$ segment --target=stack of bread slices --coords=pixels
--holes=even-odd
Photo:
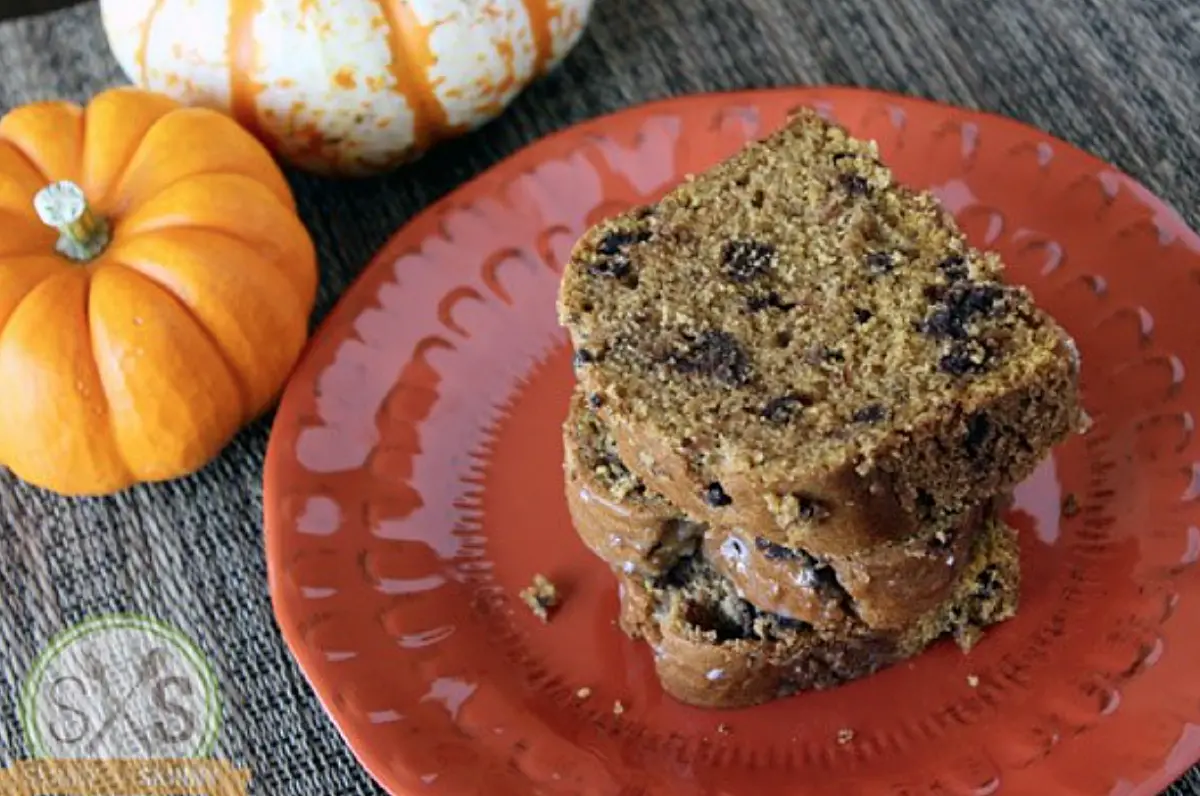
[[[662,686],[682,702],[713,707],[755,704],[800,690],[829,687],[913,656],[944,635],[969,648],[984,628],[1015,614],[1021,575],[1016,535],[1002,519],[1011,491],[1059,443],[1087,422],[1078,402],[1079,361],[1071,340],[1023,289],[1007,283],[998,257],[969,247],[953,219],[931,195],[898,185],[870,142],[859,141],[812,111],[799,111],[782,129],[650,204],[604,222],[582,236],[565,269],[558,312],[574,343],[577,384],[564,427],[567,496],[576,530],[591,550],[611,566],[620,585],[620,626],[651,646]]]

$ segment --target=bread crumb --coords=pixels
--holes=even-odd
[[[1080,508],[1077,496],[1073,492],[1067,494],[1063,500],[1062,509],[1063,516],[1072,517],[1079,513]]]
[[[847,728],[841,728],[837,734],[837,742],[841,745],[847,744],[854,740],[855,736],[854,730]]]
[[[584,700],[588,699],[591,695],[591,689],[585,686],[580,688],[576,691],[575,696],[580,700]]]
[[[548,622],[551,609],[558,605],[559,597],[557,587],[543,575],[539,573],[534,576],[532,585],[521,591],[520,596],[534,614],[543,622]]]
[[[618,716],[622,715],[625,711],[625,707],[621,701],[619,700],[614,702],[613,709],[613,715]]]
[[[971,688],[976,688],[979,684],[979,679],[976,675],[968,674],[966,679],[968,684]]]
[[[729,726],[724,723],[720,723],[717,728],[717,732],[722,735],[726,735],[730,734],[731,730]]]

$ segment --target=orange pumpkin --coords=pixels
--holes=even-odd
[[[0,120],[0,427],[0,463],[28,482],[68,495],[108,494],[137,483],[175,478],[195,471],[213,458],[243,425],[270,407],[305,344],[317,279],[314,246],[296,214],[289,187],[267,150],[229,118],[212,110],[182,107],[166,97],[134,89],[114,89],[98,95],[85,109],[68,103],[39,103],[15,109]]]

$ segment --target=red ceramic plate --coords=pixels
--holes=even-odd
[[[1171,209],[1117,170],[1076,149],[1013,121],[900,97],[853,90],[813,88],[692,97],[640,107],[578,126],[533,145],[439,203],[396,235],[325,323],[284,397],[270,446],[266,472],[266,531],[272,596],[285,638],[338,727],[370,773],[392,793],[738,796],[745,794],[1152,794],[1200,758],[1200,467],[1193,412],[1200,401],[1200,241]],[[967,656],[945,642],[910,663],[846,686],[740,711],[706,711],[683,706],[662,694],[647,650],[617,631],[615,581],[573,534],[563,498],[560,428],[572,382],[568,347],[554,315],[560,265],[583,228],[636,202],[643,202],[782,123],[789,108],[812,104],[877,143],[902,180],[935,189],[976,244],[1001,251],[1013,273],[1076,336],[1082,353],[1086,404],[1096,423],[1089,434],[1063,445],[1020,490],[1011,518],[1021,531],[1025,585],[1019,617],[997,628]],[[538,622],[516,596],[540,571],[561,586],[565,602],[549,626]],[[1078,513],[1059,510],[1068,494],[1078,497]]]

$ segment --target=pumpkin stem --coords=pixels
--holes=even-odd
[[[97,217],[92,213],[82,189],[73,182],[65,180],[53,183],[40,190],[34,197],[34,207],[42,223],[58,229],[60,235],[55,247],[59,253],[77,262],[88,262],[102,253],[110,241],[110,228],[107,220]]]

